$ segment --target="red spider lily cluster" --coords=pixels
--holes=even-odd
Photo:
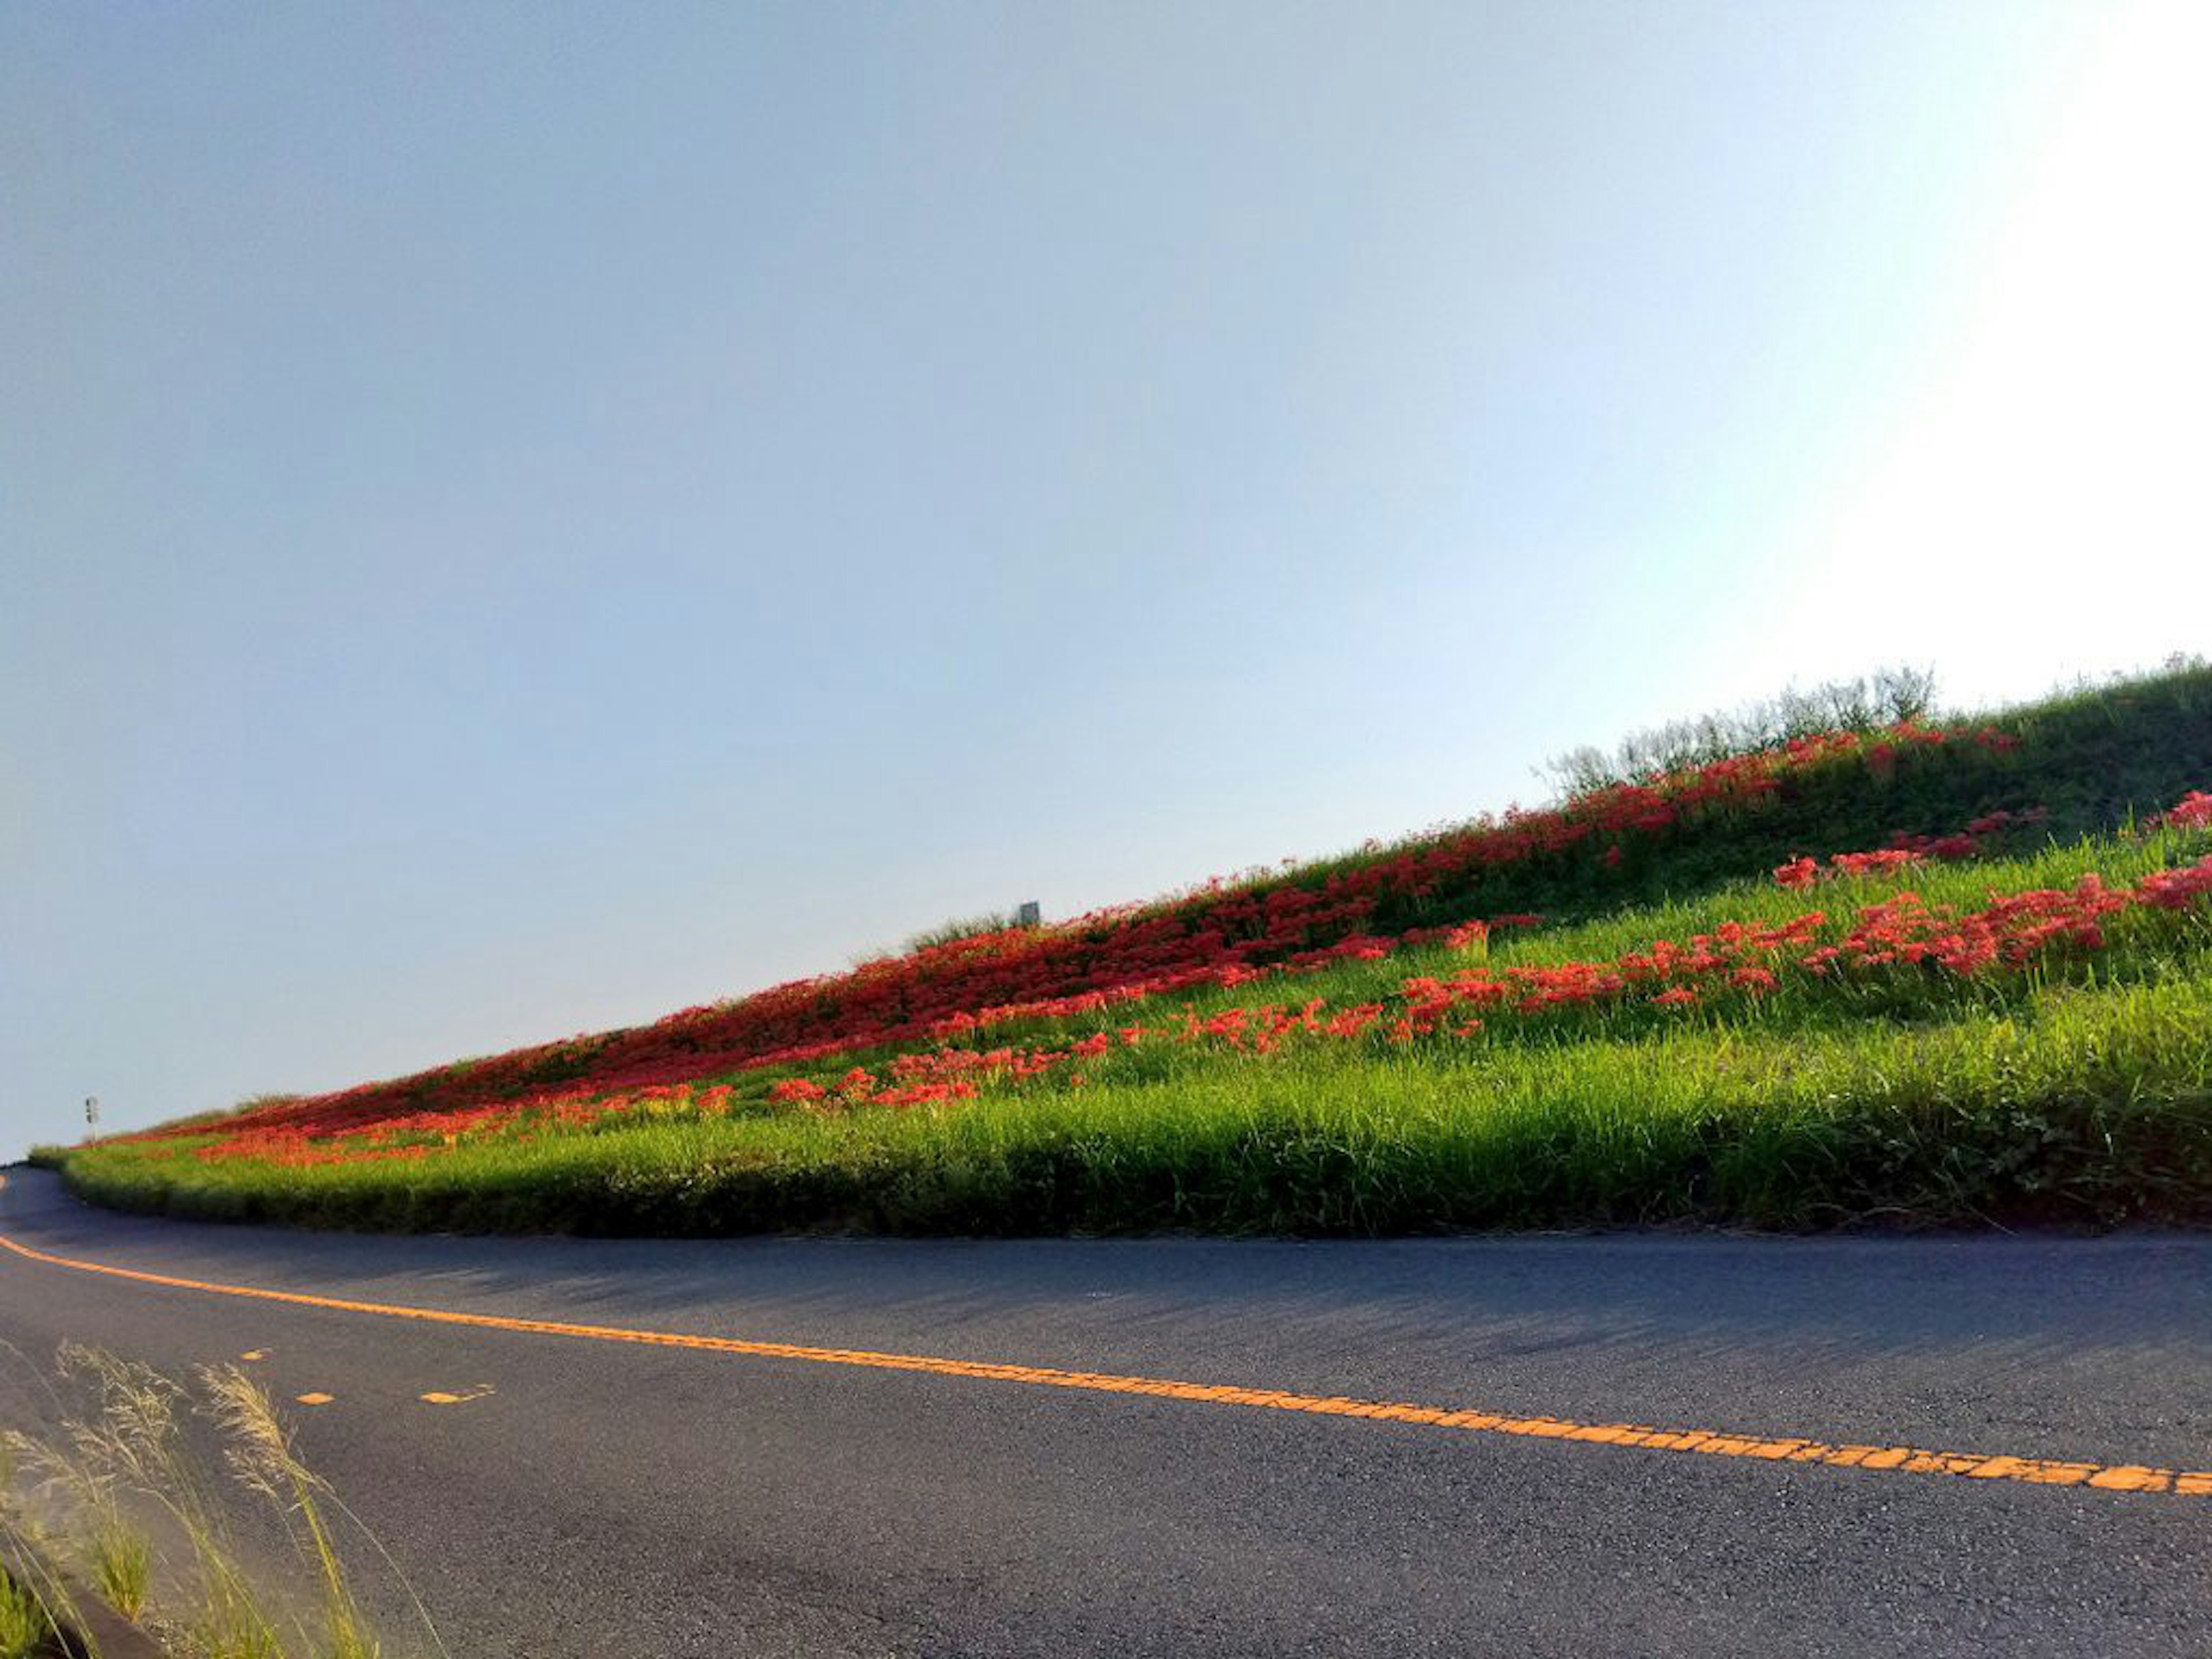
[[[688,1009],[651,1025],[570,1039],[408,1078],[278,1104],[226,1121],[213,1156],[368,1134],[409,1155],[519,1116],[558,1129],[593,1122],[617,1110],[726,1111],[731,1094],[699,1087],[699,1080],[765,1066],[807,1064],[876,1046],[935,1043],[933,1052],[900,1057],[881,1079],[851,1068],[835,1079],[786,1079],[769,1091],[780,1103],[904,1105],[971,1098],[985,1079],[1017,1079],[1090,1058],[1081,1044],[1037,1057],[975,1042],[979,1034],[1016,1022],[1084,1015],[1195,988],[1237,986],[1440,943],[1471,950],[1492,929],[1541,923],[1526,913],[1376,932],[1378,912],[1460,903],[1484,872],[1576,854],[1605,864],[1638,841],[1693,823],[1701,812],[1763,801],[1805,769],[1857,761],[1881,773],[1908,750],[1962,741],[1999,750],[2011,743],[2002,733],[1908,725],[1875,733],[1830,733],[1641,783],[1609,787],[1550,809],[1480,820],[1301,879],[1271,876],[1237,884],[1215,881],[1173,900],[1094,914],[1046,929],[1014,929],[952,941],[714,1006]],[[1831,866],[1849,871],[1850,860],[1961,856],[1987,836],[2039,816],[1996,814],[1949,838],[1903,837],[1881,854],[1839,854]],[[1382,1019],[1354,1008],[1317,1016],[1329,1036],[1358,1036]],[[206,1134],[207,1126],[183,1123],[130,1139]],[[1261,1044],[1291,1034],[1255,1027],[1240,1039]]]
[[[2179,909],[2212,895],[2212,854],[2191,866],[2153,874],[2130,887],[2112,887],[2092,872],[2070,887],[1997,896],[1978,908],[1929,906],[1911,890],[1859,909],[1834,943],[1815,943],[1831,925],[1827,912],[1808,911],[1774,927],[1729,923],[1685,941],[1664,939],[1615,958],[1407,977],[1395,999],[1336,1006],[1320,998],[1298,1005],[1237,1006],[1206,1017],[1188,1011],[1171,1024],[1130,1026],[1060,1048],[953,1050],[901,1058],[892,1067],[959,1073],[969,1081],[1016,1081],[1073,1066],[1079,1060],[1148,1042],[1209,1042],[1239,1052],[1266,1055],[1295,1037],[1356,1040],[1376,1034],[1394,1043],[1436,1036],[1473,1036],[1490,1019],[1639,1003],[1683,1009],[1727,994],[1755,1000],[1776,992],[1793,975],[1807,985],[1920,964],[1964,978],[1993,969],[2020,969],[2062,947],[2091,952],[2106,946],[2106,919],[2136,907]],[[880,1091],[865,1069],[854,1069],[832,1088],[794,1079],[775,1085],[776,1099],[902,1103],[900,1090]],[[973,1098],[975,1087],[915,1099]]]
[[[1876,732],[1825,733],[1638,783],[1609,786],[1551,808],[1481,818],[1393,848],[1370,848],[1362,858],[1316,876],[1273,874],[1239,884],[1219,881],[1150,905],[1097,912],[1049,928],[1013,929],[951,941],[831,975],[787,983],[728,1004],[686,1009],[652,1024],[531,1048],[434,1072],[267,1107],[227,1127],[331,1136],[358,1131],[429,1109],[443,1115],[479,1105],[555,1108],[574,1095],[641,1091],[756,1067],[821,1060],[855,1048],[965,1037],[1015,1020],[1062,1017],[1196,988],[1242,985],[1270,973],[1315,969],[1437,941],[1466,921],[1472,890],[1485,872],[1581,853],[1599,863],[1638,842],[1694,823],[1703,812],[1760,803],[1810,769],[1856,762],[1883,774],[1906,751],[1962,742],[1999,751],[2013,742],[2002,732],[1906,724]],[[1377,933],[1375,920],[1382,910],[1464,902],[1467,908],[1431,926]],[[1488,919],[1493,928],[1540,920],[1516,915]],[[149,1135],[203,1132],[183,1124]]]
[[[1206,1016],[1187,1010],[1166,1023],[1128,1024],[1055,1047],[941,1047],[896,1056],[879,1073],[855,1066],[823,1079],[787,1078],[770,1085],[769,1101],[824,1112],[860,1106],[904,1107],[975,1099],[986,1088],[1056,1075],[1072,1087],[1086,1085],[1085,1062],[1146,1043],[1208,1044],[1252,1055],[1268,1055],[1289,1042],[1473,1037],[1492,1022],[1637,1006],[1681,1010],[1732,997],[1754,1002],[1795,982],[1809,988],[1899,971],[1936,972],[1961,978],[2026,967],[2058,950],[2091,952],[2106,948],[2107,920],[2133,908],[2177,912],[2212,898],[2212,854],[2118,888],[2091,872],[2069,887],[1993,895],[1985,905],[1965,908],[1929,904],[1910,890],[1857,908],[1838,936],[1826,911],[1809,910],[1774,926],[1729,922],[1686,940],[1662,939],[1613,958],[1406,977],[1392,998],[1334,1006],[1325,1000],[1231,1007]],[[667,1085],[608,1097],[580,1091],[395,1118],[374,1126],[374,1144],[339,1147],[291,1126],[252,1126],[196,1152],[202,1159],[246,1158],[289,1166],[370,1158],[415,1158],[526,1115],[532,1131],[579,1127],[657,1109],[714,1115],[731,1109],[733,1088]],[[1480,928],[1454,930],[1460,945],[1480,942]]]
[[[1988,840],[2019,827],[2038,825],[2048,820],[2048,808],[2037,807],[2018,813],[2002,810],[1973,820],[1962,830],[1942,837],[1899,833],[1887,848],[1831,855],[1826,873],[1837,878],[1882,878],[1927,860],[1954,860],[1973,857],[1984,851]],[[1775,884],[1785,889],[1800,890],[1811,888],[1821,878],[1822,867],[1818,860],[1802,855],[1773,869]]]
[[[2212,828],[2212,793],[2192,790],[2166,812],[2147,818],[2143,827],[2148,830],[2163,827],[2176,830]]]

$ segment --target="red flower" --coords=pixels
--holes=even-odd
[[[2212,793],[2192,790],[2166,812],[2149,821],[2153,824],[2162,824],[2170,828],[2197,828],[2212,827]]]
[[[1919,861],[1917,854],[1906,848],[1890,848],[1868,852],[1836,854],[1830,858],[1831,868],[1848,876],[1868,878],[1888,874]]]

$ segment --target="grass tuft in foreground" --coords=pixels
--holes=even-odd
[[[338,1547],[333,1519],[352,1522],[325,1483],[304,1465],[266,1395],[237,1367],[202,1368],[190,1389],[143,1366],[74,1346],[63,1349],[57,1386],[46,1386],[40,1408],[21,1413],[54,1425],[45,1433],[12,1428],[0,1440],[9,1454],[0,1474],[0,1539],[28,1547],[10,1552],[28,1563],[71,1560],[88,1572],[92,1589],[125,1619],[145,1625],[185,1659],[376,1659],[380,1646],[361,1610]],[[55,1630],[80,1622],[68,1577],[43,1569],[36,1583],[0,1587],[0,1659],[17,1653],[8,1642],[35,1629],[21,1652],[44,1656]],[[295,1559],[240,1545],[256,1519],[226,1499],[240,1492],[258,1501],[261,1521],[274,1520]],[[228,1472],[228,1480],[210,1478],[211,1456]],[[444,1650],[424,1620],[433,1650]]]

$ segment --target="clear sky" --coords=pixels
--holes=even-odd
[[[1539,796],[1531,768],[1571,744],[1888,661],[1935,665],[1950,699],[1975,703],[2212,645],[2212,337],[2203,191],[2212,9],[2193,3],[1300,3],[94,5],[0,7],[0,1150],[72,1134],[88,1092],[121,1127],[274,1089],[320,1089],[658,1013],[846,962],[949,915],[1036,897],[1052,915]]]

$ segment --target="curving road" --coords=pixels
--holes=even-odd
[[[70,1338],[171,1370],[242,1358],[293,1411],[304,1452],[396,1555],[457,1658],[666,1656],[1752,1655],[1939,1653],[2156,1656],[2211,1654],[2212,1354],[2212,1239],[1784,1239],[1627,1236],[1348,1243],[1191,1240],[926,1243],[836,1239],[683,1242],[348,1237],[152,1222],[80,1207],[45,1173],[16,1170],[0,1196],[0,1339],[38,1357]],[[35,1413],[35,1390],[15,1386],[0,1401]]]

